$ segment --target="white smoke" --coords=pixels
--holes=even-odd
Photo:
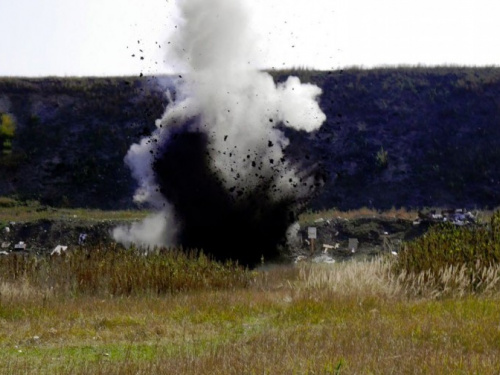
[[[152,136],[131,147],[126,157],[126,161],[139,185],[134,198],[137,202],[147,202],[158,208],[169,205],[159,192],[152,166],[153,156],[158,146],[164,143],[173,128],[183,124],[190,119],[197,119],[192,130],[205,132],[209,138],[211,167],[221,178],[225,187],[237,191],[250,191],[260,183],[262,178],[271,179],[276,188],[276,199],[287,195],[298,196],[306,195],[306,183],[292,165],[283,159],[288,140],[277,126],[281,124],[295,129],[309,132],[318,129],[326,118],[316,101],[322,90],[314,85],[301,83],[298,77],[289,77],[286,82],[275,84],[271,75],[253,68],[257,65],[256,40],[250,27],[249,10],[243,1],[231,0],[178,0],[180,18],[177,32],[171,40],[169,58],[173,65],[182,67],[185,71],[176,86],[176,99],[171,101],[161,119],[156,122],[157,128]],[[149,217],[147,223],[130,230],[125,238],[128,242],[141,243],[147,235],[148,225],[157,224]],[[116,240],[122,242],[119,236],[115,235]],[[173,238],[170,234],[164,238]]]
[[[170,246],[175,244],[176,226],[173,220],[173,215],[167,211],[161,211],[146,218],[141,222],[134,223],[130,226],[126,226],[124,225],[114,228],[112,234],[114,239],[127,247],[134,245],[145,248],[150,248],[166,246]]]

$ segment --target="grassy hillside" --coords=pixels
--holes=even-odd
[[[134,186],[129,170],[125,167],[123,159],[130,145],[142,136],[149,134],[154,127],[154,122],[161,114],[165,106],[163,90],[150,81],[137,78],[124,77],[120,78],[75,78],[61,79],[57,78],[37,79],[8,78],[0,79],[0,112],[10,113],[15,120],[16,127],[11,154],[0,156],[0,195],[14,194],[21,198],[38,199],[44,203],[59,206],[66,206],[110,208],[130,207]]]
[[[500,68],[444,68],[411,68],[339,71],[323,73],[308,72],[311,81],[319,83],[324,91],[321,97],[321,105],[328,117],[327,123],[313,136],[293,135],[291,152],[321,161],[328,177],[322,193],[313,203],[314,208],[339,207],[347,210],[364,206],[376,208],[438,206],[496,207],[500,201],[500,170],[496,167],[500,161]]]
[[[438,68],[394,68],[367,70],[351,69],[342,71],[322,72],[304,70],[272,72],[276,80],[281,80],[291,73],[322,86],[321,107],[329,118],[320,130],[312,134],[286,131],[292,141],[288,151],[289,157],[303,164],[320,164],[325,181],[324,189],[309,203],[312,209],[336,208],[345,210],[363,207],[375,208],[439,206],[497,207],[500,203],[500,117],[500,68],[483,68],[442,67]],[[40,200],[44,204],[118,209],[132,207],[131,198],[135,185],[123,160],[129,145],[150,132],[166,105],[165,88],[172,84],[170,77],[117,78],[58,78],[36,79],[0,78],[0,112],[12,116],[17,127],[8,152],[0,156],[0,194]]]

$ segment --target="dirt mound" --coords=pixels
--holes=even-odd
[[[319,219],[314,224],[301,227],[297,233],[294,252],[303,254],[324,252],[334,259],[343,260],[354,258],[359,259],[366,259],[386,252],[397,251],[402,241],[407,241],[422,235],[428,230],[430,223],[422,223],[416,226],[412,220],[380,218],[362,218],[352,219],[337,218],[327,220]],[[308,233],[308,228],[316,228],[316,238],[313,245]]]
[[[21,249],[15,249],[16,245],[22,242],[26,245],[24,250],[28,252],[44,253],[52,251],[57,245],[69,246],[69,248],[78,246],[82,244],[88,245],[109,244],[113,242],[110,232],[114,227],[121,223],[114,221],[90,221],[66,219],[62,220],[52,220],[45,219],[41,220],[23,223],[12,222],[0,232],[0,242],[2,245],[2,251],[7,251],[22,250],[23,245],[18,247]]]
[[[336,260],[359,259],[364,259],[397,249],[401,241],[407,241],[423,234],[429,227],[430,223],[423,223],[415,226],[411,220],[378,218],[363,218],[351,219],[338,218],[329,220],[319,220],[313,224],[301,227],[297,226],[293,238],[291,249],[293,254],[311,254],[311,242],[308,238],[308,227],[316,228],[317,237],[314,241],[314,253],[324,252]],[[112,229],[125,222],[109,220],[94,221],[75,219],[68,219],[52,220],[45,219],[23,223],[12,222],[0,232],[1,251],[23,251],[42,254],[49,253],[58,245],[67,246],[71,249],[83,244],[88,246],[99,245],[108,245],[114,243],[111,233]],[[25,243],[25,249],[15,249],[16,244]],[[82,243],[82,234],[86,238]]]

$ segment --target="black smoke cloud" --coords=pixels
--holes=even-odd
[[[277,256],[277,246],[284,241],[287,227],[293,222],[300,206],[309,196],[319,182],[309,167],[304,170],[299,162],[290,163],[285,152],[289,142],[283,131],[283,127],[309,132],[318,129],[326,118],[316,101],[322,90],[314,85],[301,83],[297,77],[290,77],[284,82],[276,84],[270,75],[250,67],[248,63],[253,57],[254,40],[248,28],[248,12],[242,2],[231,0],[186,0],[179,3],[179,30],[169,56],[186,71],[177,82],[175,100],[169,95],[169,103],[153,134],[131,147],[125,159],[139,185],[134,198],[137,202],[147,202],[159,212],[146,223],[128,228],[119,226],[114,232],[115,239],[123,243],[149,246],[181,244],[186,247],[202,249],[220,259],[234,259],[251,266],[263,256],[266,260]]]
[[[285,245],[287,228],[294,222],[302,201],[291,194],[284,194],[279,198],[271,198],[279,193],[273,179],[262,175],[258,185],[248,191],[244,182],[233,188],[226,189],[221,178],[211,169],[209,138],[203,132],[181,131],[170,137],[160,148],[153,165],[161,194],[174,206],[178,222],[182,223],[177,239],[184,247],[202,249],[220,260],[232,259],[246,265],[256,265],[261,257],[272,259],[277,257],[279,245]],[[255,174],[259,175],[258,163],[254,163]],[[309,190],[313,190],[314,186],[310,184]]]

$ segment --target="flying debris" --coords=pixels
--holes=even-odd
[[[257,41],[248,25],[249,12],[242,2],[221,0],[186,0],[178,4],[182,20],[169,47],[169,57],[185,70],[181,79],[176,80],[175,97],[170,100],[162,118],[157,120],[154,132],[131,146],[125,159],[139,185],[134,197],[135,201],[151,205],[159,212],[139,225],[117,228],[114,232],[115,239],[127,245],[134,244],[143,246],[180,244],[184,247],[201,249],[219,259],[232,259],[246,265],[258,265],[262,254],[266,260],[278,257],[278,246],[286,241],[287,228],[295,221],[298,211],[322,182],[313,167],[303,168],[301,161],[287,160],[286,149],[290,142],[282,129],[311,132],[317,130],[326,119],[317,102],[322,90],[315,85],[301,83],[298,77],[289,77],[284,82],[275,83],[271,75],[248,65],[249,58],[255,56]]]

